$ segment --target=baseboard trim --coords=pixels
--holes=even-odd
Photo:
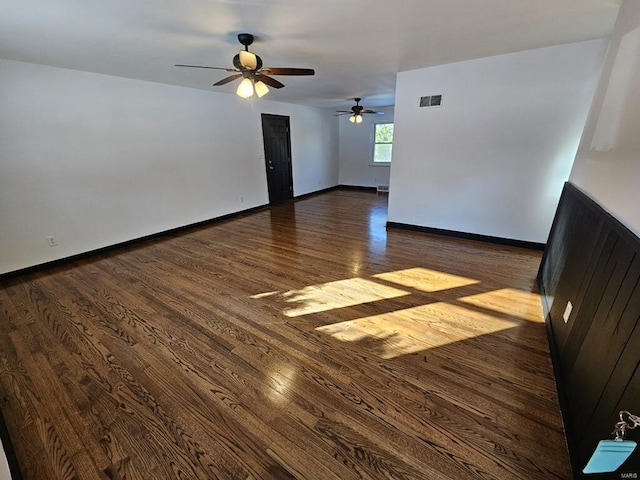
[[[259,206],[217,217],[175,228],[159,232],[145,236],[96,249],[66,257],[38,264],[13,271],[0,274],[0,282],[32,273],[48,268],[59,266],[96,255],[103,254],[115,250],[158,238],[167,235],[178,233],[205,226],[221,221],[230,219],[253,213],[260,210],[268,208],[273,205],[267,204]],[[332,191],[342,189],[349,189],[368,190],[375,191],[375,187],[356,187],[341,185],[336,185],[320,190],[297,196],[288,201],[297,201]]]
[[[244,210],[213,218],[141,237],[127,241],[62,258],[43,263],[38,264],[13,271],[0,274],[0,282],[32,273],[48,268],[54,267],[89,257],[94,255],[103,254],[115,250],[158,238],[166,235],[178,233],[192,229],[202,227],[217,222],[250,214],[263,209],[268,208],[273,205],[267,204]],[[375,191],[375,187],[355,187],[340,185],[336,185],[320,190],[297,196],[288,201],[299,201],[307,198],[343,188],[348,189],[365,189]]]
[[[338,186],[338,187],[342,189],[354,190],[367,191],[375,192],[377,191],[377,187],[373,186],[374,187],[367,186],[347,185],[342,184]]]
[[[511,246],[535,250],[543,251],[545,247],[545,243],[539,243],[499,237],[450,230],[393,222],[387,222],[386,227],[420,232],[444,236],[485,242],[495,244]]]
[[[296,201],[297,201],[301,200],[322,194],[332,191],[340,189],[341,187],[340,185],[336,185],[319,190],[296,196],[291,200]]]
[[[243,216],[249,214],[268,208],[269,204],[265,204],[240,211],[201,221],[152,234],[126,241],[77,254],[5,273],[0,275],[0,282],[32,273],[45,269],[67,264],[82,259],[138,244],[157,239],[161,237],[173,234],[180,233],[206,226],[222,221]]]

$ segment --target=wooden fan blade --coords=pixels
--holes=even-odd
[[[278,89],[284,87],[284,84],[260,72],[260,73],[256,74],[255,79],[257,81],[261,81],[266,84],[274,88]]]
[[[332,116],[342,116],[352,114],[352,112],[345,112],[347,111],[339,113],[335,115]]]
[[[370,110],[366,109],[368,110],[364,110],[360,113],[372,114],[376,114],[381,115],[385,113],[383,112]]]
[[[314,69],[298,68],[285,68],[271,67],[267,67],[262,69],[263,72],[272,75],[314,75],[315,73]]]
[[[348,111],[342,110],[340,111],[335,111],[338,113],[344,113],[342,114],[350,113],[354,113],[350,110]]]
[[[177,64],[173,66],[179,67],[198,68],[206,69],[225,70],[225,71],[234,72],[238,71],[239,70],[229,68],[219,67],[202,66],[196,65],[187,65]]]
[[[225,85],[226,84],[232,81],[242,77],[244,75],[241,73],[233,75],[232,75],[225,78],[213,84],[215,86]]]

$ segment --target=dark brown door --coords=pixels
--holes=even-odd
[[[289,199],[293,198],[293,192],[290,137],[289,126],[289,117],[269,114],[262,114],[262,122],[265,159],[268,187],[269,199],[270,204],[279,203]]]

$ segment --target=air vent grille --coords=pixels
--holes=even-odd
[[[420,107],[431,107],[438,106],[438,107],[442,105],[442,94],[438,94],[436,95],[424,96],[420,98]]]

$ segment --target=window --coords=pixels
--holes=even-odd
[[[390,163],[392,158],[392,148],[394,123],[379,123],[374,125],[374,143],[372,164],[381,164]]]

